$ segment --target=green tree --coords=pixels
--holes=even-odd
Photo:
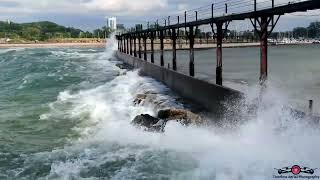
[[[312,22],[307,29],[308,29],[308,33],[309,37],[314,38],[319,38],[320,36],[320,22],[316,21],[318,22]]]
[[[111,29],[111,28],[104,26],[102,28],[103,33],[105,38],[110,37],[111,33],[113,32]]]
[[[21,24],[13,23],[8,24],[7,22],[1,22],[0,20],[0,37],[2,38],[6,37],[15,38],[21,38],[27,40],[40,40],[44,41],[49,39],[52,38],[79,38],[79,36],[83,31],[79,29],[77,29],[70,27],[65,27],[52,22],[46,21],[39,22],[25,23]]]
[[[42,31],[35,27],[27,27],[23,29],[22,34],[23,37],[29,40],[39,40],[40,38],[41,32]]]
[[[303,27],[298,27],[293,29],[293,34],[294,38],[302,38],[300,37],[306,38],[308,35],[308,29]]]
[[[101,38],[103,35],[103,30],[99,29],[97,29],[93,31],[93,33],[94,37]]]

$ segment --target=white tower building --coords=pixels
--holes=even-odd
[[[116,30],[117,28],[117,21],[116,17],[109,17],[111,18],[107,18],[108,22],[108,27],[112,29],[112,30]]]

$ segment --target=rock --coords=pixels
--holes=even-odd
[[[134,100],[133,103],[136,105],[143,105],[143,102],[146,100],[147,96],[146,94],[138,94]]]
[[[132,66],[128,64],[123,63],[120,63],[116,64],[117,67],[121,69],[127,69],[131,70],[132,68]]]
[[[187,110],[179,109],[167,109],[163,110],[160,110],[157,117],[161,119],[165,119],[166,121],[175,120],[176,120],[184,125],[188,125],[192,124],[199,125],[203,123],[202,118],[198,115],[191,112]]]
[[[158,118],[156,118],[147,114],[142,114],[140,115],[135,117],[133,121],[131,123],[136,126],[139,126],[145,128],[145,130],[150,131],[160,132],[163,131],[165,125],[165,121]]]
[[[134,120],[132,122],[133,124],[143,126],[149,128],[153,126],[151,125],[155,125],[160,119],[154,117],[147,114],[142,114],[137,116],[136,116]]]
[[[139,105],[141,106],[149,104],[150,105],[154,108],[154,110],[162,109],[167,108],[171,106],[170,101],[167,100],[166,97],[159,95],[158,93],[151,90],[150,91],[146,91],[141,94],[137,94],[134,100],[133,99],[133,104],[137,106]]]

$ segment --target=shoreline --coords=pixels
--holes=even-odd
[[[99,47],[103,48],[107,46],[106,45],[105,43],[44,43],[40,42],[42,43],[28,43],[22,44],[24,43],[18,44],[0,44],[0,49],[15,48],[59,48],[76,47],[82,48],[93,47]]]
[[[81,43],[58,43],[42,42],[40,43],[21,43],[13,44],[15,43],[9,44],[1,44],[0,42],[0,49],[19,48],[66,48],[70,47],[77,48],[87,48],[91,47],[94,48],[103,48],[107,47],[105,42]],[[257,43],[225,43],[223,44],[223,48],[238,48],[255,47],[259,47],[261,43],[255,42]],[[214,49],[216,48],[216,44],[195,44],[193,49],[201,50]],[[279,44],[277,45],[271,44],[268,46],[286,46],[307,45],[312,45],[309,43],[300,43],[298,44]],[[188,45],[182,44],[181,43],[180,48],[178,44],[177,50],[187,50],[189,49]],[[164,51],[168,51],[172,49],[172,45],[170,44],[165,44],[164,47]],[[147,49],[148,53],[151,50],[150,45],[151,44],[147,44]],[[159,51],[160,49],[156,43],[155,46],[155,51]]]

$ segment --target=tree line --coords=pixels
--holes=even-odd
[[[105,38],[109,37],[113,30],[105,26],[101,28],[95,29],[93,32],[85,31],[71,27],[67,27],[59,25],[55,23],[47,21],[27,23],[12,23],[4,22],[0,21],[0,38],[20,39],[30,41],[45,41],[50,39],[75,38]],[[305,39],[310,38],[320,38],[320,22],[316,21],[311,23],[308,27],[295,27],[292,31],[278,32],[273,32],[269,38],[280,38],[284,37],[297,38],[301,38]],[[227,30],[226,33],[227,38],[235,38],[239,36],[250,38],[252,37],[257,38],[257,34],[252,31],[247,31],[237,32],[233,30]],[[208,38],[213,37],[212,32],[204,32],[199,29],[197,29],[195,33],[197,38]],[[186,36],[185,32],[181,29],[178,34],[183,37]],[[129,29],[129,31],[137,29],[142,28],[139,24],[133,29]],[[170,34],[166,34],[166,36],[170,36]],[[124,29],[124,27],[121,28]]]
[[[291,31],[279,32],[275,32],[271,34],[271,37],[274,38],[280,38],[284,37],[300,39],[308,39],[310,38],[315,39],[320,38],[320,22],[316,21],[317,22],[311,22],[309,26],[307,27],[297,27],[295,28]]]
[[[94,30],[93,32],[85,31],[71,27],[67,27],[59,25],[55,23],[47,21],[27,23],[20,23],[22,24],[17,23],[5,22],[0,21],[0,38],[20,39],[30,41],[45,41],[50,39],[65,38],[107,38],[112,33],[111,29],[105,26],[101,28]]]

